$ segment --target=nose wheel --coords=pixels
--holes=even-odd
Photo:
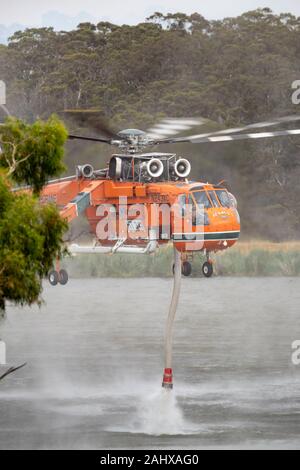
[[[202,272],[204,276],[208,278],[212,276],[213,272],[213,265],[211,260],[204,262],[202,266]]]

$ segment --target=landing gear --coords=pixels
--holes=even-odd
[[[182,275],[186,277],[190,276],[192,272],[192,266],[190,262],[186,261],[185,260],[182,264]]]
[[[182,275],[186,277],[190,276],[192,272],[192,266],[190,262],[186,261],[185,260],[182,264],[181,269]],[[173,276],[175,272],[175,268],[174,263],[172,268]]]
[[[48,275],[48,279],[50,283],[52,286],[56,286],[58,283],[59,275],[58,277],[58,272],[53,270],[51,271],[50,271]]]
[[[192,274],[192,265],[190,261],[192,261],[193,257],[184,253],[182,254],[181,271],[183,276],[188,277]],[[207,251],[206,252],[206,260],[203,264],[202,267],[202,272],[204,277],[208,278],[212,276],[213,274],[213,262],[209,255],[211,254]],[[174,263],[172,268],[173,276],[174,274]]]
[[[203,263],[202,268],[202,272],[204,276],[208,278],[212,276],[213,272],[213,263],[209,255],[210,255],[210,253],[207,249],[206,251],[206,262]]]
[[[208,278],[212,276],[213,272],[213,265],[211,261],[206,261],[202,266],[202,272],[204,276]]]
[[[61,269],[58,274],[59,281],[61,285],[63,285],[67,284],[68,280],[68,274],[66,270],[62,269]]]
[[[66,285],[68,281],[68,274],[66,270],[64,269],[60,269],[60,262],[59,258],[56,262],[56,268],[55,270],[51,270],[48,275],[48,279],[51,285],[55,286],[59,283],[62,285]]]

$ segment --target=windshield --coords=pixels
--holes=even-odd
[[[218,200],[214,191],[208,191],[208,193],[212,202],[213,206],[215,207],[219,207],[220,204],[219,204]]]
[[[188,202],[194,202],[193,199],[194,196],[194,198],[197,204],[202,205],[205,207],[203,208],[207,208],[211,207],[211,204],[209,200],[205,191],[204,190],[202,191],[196,191],[192,193],[193,196],[193,197],[189,197],[190,201]]]
[[[227,207],[227,208],[231,207],[232,204],[231,204],[229,196],[226,190],[217,190],[216,193],[220,202],[220,203],[223,207]]]

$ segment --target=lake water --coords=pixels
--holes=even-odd
[[[300,448],[300,367],[292,364],[292,342],[300,338],[300,278],[220,278],[183,279],[181,297],[176,319],[174,343],[174,391],[169,393],[161,389],[163,366],[163,346],[164,328],[172,286],[172,279],[71,279],[67,285],[54,287],[45,284],[44,293],[45,303],[41,309],[8,307],[7,320],[1,326],[0,337],[7,343],[7,360],[14,365],[26,361],[29,365],[0,382],[0,449],[46,449],[181,448]]]

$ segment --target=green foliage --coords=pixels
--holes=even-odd
[[[18,115],[45,116],[64,108],[96,106],[104,110],[106,116],[114,118],[114,108],[121,105],[129,121],[133,110],[137,111],[141,103],[144,114],[152,115],[154,111],[168,114],[183,115],[182,102],[167,97],[169,90],[165,88],[158,101],[153,94],[153,84],[171,80],[176,93],[190,88],[194,82],[198,84],[198,106],[190,111],[190,115],[203,115],[216,119],[222,118],[227,124],[242,122],[265,116],[280,108],[283,112],[291,109],[290,90],[291,80],[296,79],[299,71],[299,42],[300,20],[292,15],[274,15],[270,9],[259,9],[234,18],[227,18],[221,21],[208,21],[199,14],[186,15],[180,12],[166,15],[157,12],[145,22],[133,26],[125,25],[120,26],[105,22],[94,25],[84,22],[75,30],[67,32],[56,32],[51,28],[30,29],[17,33],[11,38],[8,47],[0,49],[1,78],[7,81],[10,110]],[[149,95],[151,100],[143,101],[145,95]]]
[[[67,226],[66,222],[62,220],[55,206],[51,205],[41,206],[36,198],[29,194],[12,192],[5,177],[2,173],[0,177],[0,298],[0,316],[3,313],[6,301],[11,301],[22,305],[26,304],[30,305],[35,302],[40,302],[42,278],[47,274],[55,257],[62,255],[62,238]]]
[[[62,161],[64,150],[64,146],[67,136],[66,128],[62,124],[54,115],[45,122],[38,120],[32,124],[28,124],[20,120],[13,118],[8,118],[5,124],[0,127],[0,141],[2,149],[0,156],[0,167],[7,168],[9,173],[17,183],[25,183],[31,186],[36,194],[39,192],[51,176],[59,175],[66,169]]]

